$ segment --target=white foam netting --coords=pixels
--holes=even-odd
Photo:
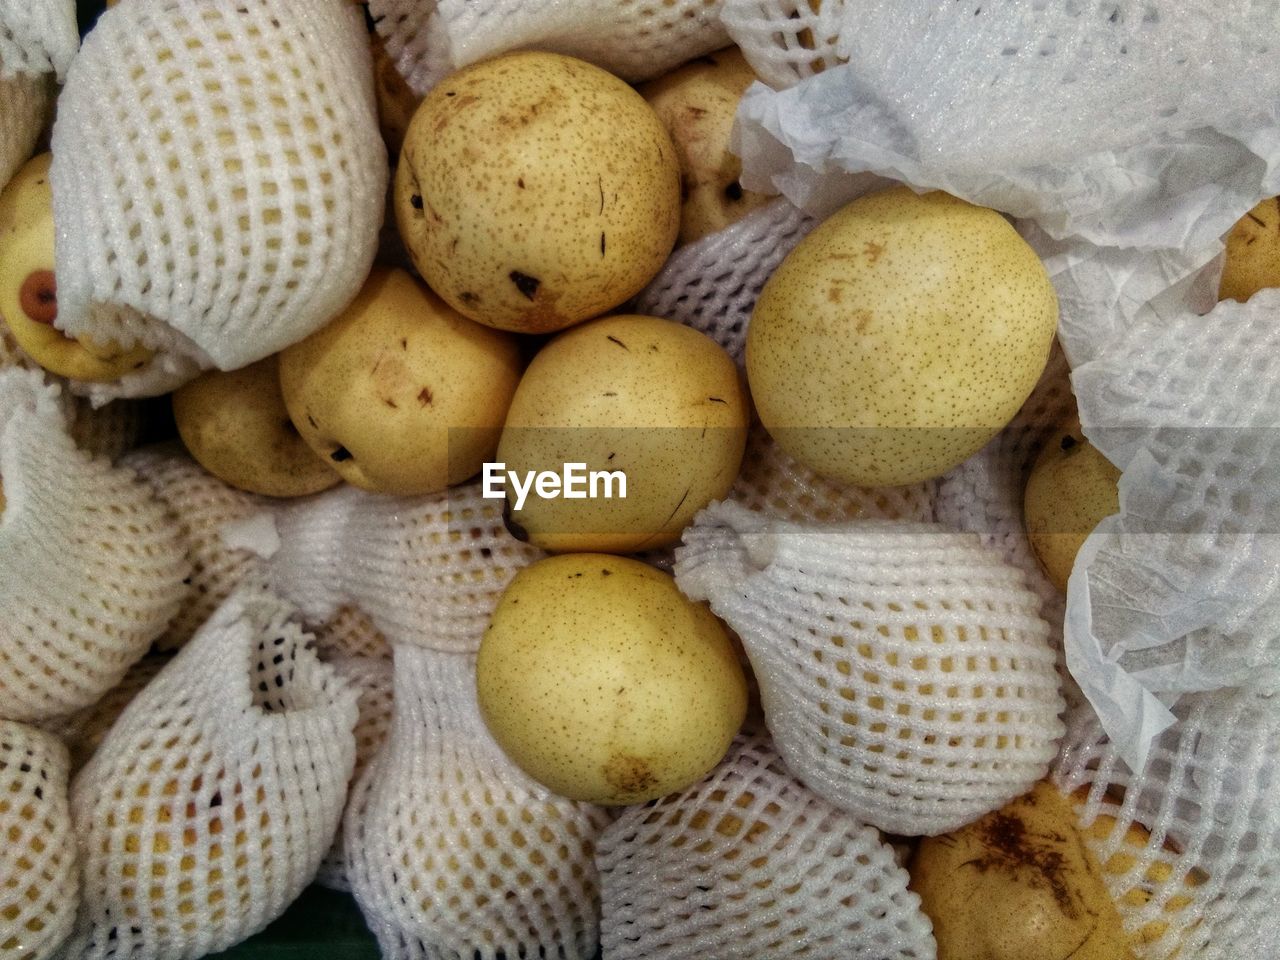
[[[848,0],[832,9],[813,40],[823,61],[847,60],[776,92],[761,84],[750,88],[740,107],[737,145],[744,158],[744,188],[782,191],[800,207],[833,209],[841,179],[870,172],[924,188],[939,188],[981,205],[1035,220],[1054,237],[1077,236],[1108,247],[1185,248],[1218,238],[1257,201],[1280,191],[1280,58],[1274,54],[1280,9],[1264,0],[1161,2],[1157,0],[1083,0],[1071,3],[938,3],[928,0],[891,3]],[[725,0],[725,22],[758,73],[781,84],[810,70],[815,55],[798,36],[792,14],[810,3]]]
[[[133,665],[118,684],[108,691],[95,703],[70,715],[45,721],[40,724],[41,728],[60,737],[70,752],[70,770],[73,775],[87,763],[121,714],[132,701],[160,672],[171,658],[164,655],[147,655]]]
[[[76,845],[68,803],[68,754],[63,744],[50,734],[10,721],[0,721],[0,835],[5,836],[0,848],[0,959],[46,960],[70,933],[79,900]]]
[[[676,582],[689,598],[703,601],[740,636],[759,684],[766,723],[786,764],[810,789],[867,823],[896,835],[936,835],[966,824],[1023,793],[1046,773],[1062,729],[1062,700],[1047,628],[1023,574],[969,534],[949,532],[938,525],[883,521],[807,526],[770,518],[728,501],[707,507],[686,531],[676,562]]]
[[[321,625],[311,628],[316,638],[316,648],[323,660],[338,660],[349,658],[364,658],[392,660],[392,648],[386,639],[365,614],[357,608],[348,606],[339,609],[332,619]]]
[[[518,3],[487,0],[370,0],[369,6],[389,54],[412,89],[422,95],[453,70],[512,50],[535,49],[570,55],[590,62],[632,83],[662,75],[689,60],[727,46],[730,41],[718,17],[722,0],[612,0],[602,3],[591,0],[522,0]]]
[[[344,606],[357,606],[392,645],[409,644],[459,652],[475,652],[498,599],[514,574],[544,553],[515,539],[502,524],[502,501],[483,499],[479,484],[469,484],[432,495],[412,498],[374,496],[347,486],[280,509],[276,519],[279,547],[265,566],[273,588],[301,607],[309,622],[327,622]]]
[[[270,355],[310,334],[338,314],[362,287],[376,252],[387,180],[386,153],[378,130],[368,38],[359,9],[343,0],[162,0],[122,4],[103,14],[68,73],[53,134],[53,182],[60,326],[65,331],[128,344],[139,341],[206,366],[233,369]]]
[[[821,523],[846,521],[861,518],[928,522],[934,519],[936,481],[928,481],[897,487],[862,488],[823,478],[782,450],[758,421],[751,427],[739,477],[728,497],[751,509],[786,520]]]
[[[1122,470],[1119,514],[1103,521],[1082,547],[1069,584],[1066,639],[1067,662],[1107,728],[1133,766],[1141,768],[1146,742],[1173,719],[1165,704],[1185,692],[1246,685],[1261,690],[1280,690],[1280,450],[1280,366],[1273,361],[1280,348],[1280,290],[1262,290],[1245,305],[1226,300],[1203,318],[1189,311],[1138,326],[1103,356],[1075,369],[1073,376],[1084,431],[1097,448]]]
[[[516,769],[493,741],[483,723],[476,698],[474,657],[397,645],[395,657],[395,713],[386,747],[366,774],[363,801],[350,807],[345,825],[349,874],[355,896],[387,959],[558,957],[564,960],[591,960],[598,942],[599,884],[594,860],[596,839],[610,819],[602,808],[557,797]]]
[[[182,602],[187,565],[177,534],[163,506],[134,474],[79,450],[69,435],[58,387],[48,384],[40,373],[14,368],[0,372],[0,477],[6,501],[0,523],[0,663],[0,717],[30,722],[66,714],[91,704],[117,683],[164,630]]]
[[[189,567],[187,595],[179,611],[157,643],[161,650],[171,650],[182,646],[259,563],[259,558],[249,550],[230,546],[224,539],[224,529],[268,509],[268,499],[236,489],[204,470],[178,443],[170,443],[134,452],[121,463],[148,483],[167,510],[168,517],[178,533]]]
[[[71,788],[72,813],[84,860],[82,906],[67,953],[76,958],[194,959],[239,943],[278,916],[313,878],[339,824],[355,754],[356,693],[308,649],[309,636],[288,620],[292,609],[255,585],[248,585],[229,600],[147,688],[130,704]]]
[[[725,0],[721,13],[721,19],[734,42],[743,52],[762,82],[777,90],[792,86],[804,79],[845,62],[836,48],[847,0]]]
[[[1272,957],[1280,943],[1273,917],[1280,898],[1280,805],[1276,801],[1280,763],[1280,703],[1275,698],[1237,691],[1189,695],[1176,706],[1177,724],[1159,735],[1140,774],[1133,774],[1114,743],[1110,742],[1088,707],[1073,715],[1053,777],[1065,792],[1082,791],[1081,823],[1087,827],[1086,841],[1103,866],[1104,880],[1118,905],[1126,930],[1143,932],[1142,960],[1233,960],[1238,957]]]
[[[7,185],[12,177],[33,154],[51,113],[54,99],[48,76],[20,74],[15,76],[0,76],[0,189]],[[4,32],[0,28],[0,39]]]
[[[1075,408],[1066,358],[1055,340],[1046,368],[1032,393],[1012,421],[978,453],[944,475],[937,483],[936,521],[956,530],[976,533],[984,545],[991,548],[1026,575],[1029,586],[1041,600],[1040,613],[1050,627],[1051,642],[1060,655],[1059,670],[1064,679],[1064,692],[1075,702],[1080,696],[1061,656],[1066,597],[1045,577],[1026,533],[1023,505],[1027,478],[1046,439]]]
[[[351,781],[358,781],[368,766],[381,752],[390,730],[394,705],[394,678],[391,660],[360,657],[345,657],[329,661],[336,673],[359,692],[358,709],[360,714],[355,729],[356,757]],[[351,886],[348,878],[344,830],[340,825],[332,846],[319,867],[315,882],[332,889],[350,892]]]
[[[701,331],[722,346],[742,366],[747,332],[754,305],[765,283],[782,260],[818,223],[781,198],[749,213],[744,219],[675,251],[662,270],[632,302],[631,311],[669,319]]]
[[[61,81],[80,44],[80,38],[75,0],[0,0],[0,78],[16,74],[39,75],[54,74]]]
[[[929,920],[921,911],[919,898],[907,888],[909,877],[878,833],[809,791],[789,774],[764,734],[739,735],[722,763],[702,782],[650,805],[629,808],[601,834],[597,857],[602,883],[602,939],[604,954],[612,960],[744,960],[835,957],[874,960],[934,960],[936,949]]]

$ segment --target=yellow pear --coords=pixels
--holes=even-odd
[[[53,155],[45,153],[26,163],[0,195],[0,315],[23,351],[47,371],[76,380],[102,382],[114,380],[151,362],[153,352],[143,347],[123,348],[116,344],[69,337],[54,327],[58,309],[55,271],[52,196],[49,173]]]
[[[1273,197],[1259,203],[1236,223],[1226,238],[1226,258],[1219,289],[1219,298],[1247,301],[1258,291],[1265,288],[1280,287],[1280,197]]]
[[[317,493],[341,482],[338,474],[305,443],[288,415],[279,383],[277,357],[273,356],[232,372],[210,371],[176,391],[173,396],[173,412],[181,438],[193,457],[209,472],[239,489],[274,497],[297,497]]]
[[[1051,784],[1042,782],[1027,794],[979,820],[951,833],[922,839],[910,864],[911,883],[933,925],[940,960],[1135,960],[1135,946],[1156,941],[1167,932],[1168,922],[1154,921],[1133,932],[1124,930],[1120,907],[1140,907],[1150,899],[1152,887],[1168,882],[1173,870],[1159,860],[1139,876],[1132,876],[1138,851],[1150,844],[1150,833],[1136,823],[1126,832],[1124,849],[1100,863],[1085,840],[1106,840],[1115,828],[1115,818],[1100,815],[1089,828],[1080,828],[1079,809],[1086,799],[1083,792],[1067,797]],[[1189,892],[1171,897],[1164,911],[1171,917],[1193,904],[1190,889],[1203,883],[1204,875],[1194,870],[1183,881]],[[1110,886],[1117,883],[1127,888],[1123,895],[1114,898]]]
[[[516,338],[467,320],[404,271],[376,269],[355,301],[328,326],[280,353],[280,382],[288,412],[305,441],[347,481],[365,490],[398,495],[427,494],[467,480],[492,456],[522,369]]]
[[[1073,415],[1054,432],[1040,453],[1029,476],[1024,497],[1024,519],[1031,545],[1046,576],[1064,593],[1077,555],[1084,541],[1101,520],[1119,511],[1118,481],[1121,473],[1083,435],[1078,417]]]
[[[744,190],[739,181],[742,170],[741,160],[728,149],[739,99],[757,77],[737,47],[730,47],[698,59],[638,89],[670,133],[680,163],[682,204],[679,243],[686,244],[726,227],[768,201],[768,196]]]

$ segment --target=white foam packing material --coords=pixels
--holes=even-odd
[[[1280,771],[1280,701],[1240,690],[1189,695],[1175,706],[1178,723],[1158,736],[1140,773],[1135,775],[1088,707],[1073,715],[1060,759],[1055,763],[1054,779],[1065,792],[1088,791],[1078,816],[1084,826],[1107,817],[1087,843],[1104,867],[1103,876],[1128,931],[1166,928],[1160,937],[1142,947],[1142,960],[1220,960],[1275,956],[1275,908],[1280,899],[1280,805],[1275,801]]]
[[[727,31],[752,65],[759,79],[774,89],[783,89],[844,62],[836,47],[847,0],[728,0],[723,6],[721,16]]]
[[[1175,718],[1166,705],[1184,692],[1244,686],[1271,691],[1280,689],[1280,541],[1274,524],[1280,513],[1280,368],[1273,360],[1280,348],[1280,290],[1262,290],[1245,305],[1226,300],[1203,318],[1189,311],[1137,326],[1105,355],[1075,369],[1073,379],[1085,435],[1121,470],[1119,514],[1103,521],[1082,547],[1069,584],[1066,629],[1067,662],[1109,733],[1134,768],[1142,768],[1147,744]]]
[[[149,341],[158,352],[145,366],[128,372],[115,380],[101,381],[68,380],[69,390],[98,408],[120,399],[156,397],[169,393],[195,379],[211,362],[197,347],[183,339],[181,349],[189,352],[174,352],[173,345],[178,341],[147,325],[136,311],[122,307],[94,306],[89,326],[102,331],[102,336],[111,339],[114,331],[118,332],[119,342],[126,342],[136,334]]]
[[[103,14],[68,73],[53,134],[53,182],[60,330],[128,344],[139,341],[202,366],[233,369],[270,355],[312,333],[338,314],[361,288],[375,256],[388,174],[385,148],[378,131],[369,45],[360,10],[342,0],[321,0],[303,5],[284,0],[160,0],[149,3],[124,3]]]
[[[291,608],[252,583],[235,594],[123,713],[95,755],[73,782],[70,802],[83,856],[83,901],[67,954],[81,959],[130,957],[136,960],[191,960],[232,946],[266,926],[296,898],[313,877],[338,828],[355,756],[356,693],[308,649],[309,636],[289,620]]]
[[[281,546],[264,567],[274,589],[301,607],[308,622],[326,622],[345,606],[357,606],[393,646],[411,644],[458,652],[475,652],[502,591],[520,569],[544,555],[541,551],[515,539],[502,524],[501,501],[483,499],[480,486],[473,483],[432,495],[410,498],[375,496],[344,486],[279,510],[276,521]]]
[[[186,643],[233,591],[258,566],[259,558],[249,550],[227,546],[222,531],[229,525],[268,510],[269,499],[234,488],[206,471],[176,442],[133,452],[122,463],[149,484],[166,508],[171,523],[177,531],[189,566],[187,596],[180,610],[156,645],[163,650],[174,650]]]
[[[777,444],[760,423],[755,422],[750,429],[740,474],[728,497],[748,508],[787,520],[820,523],[848,521],[859,518],[903,520],[928,522],[934,519],[937,484],[931,480],[903,486],[870,488],[857,487],[824,478],[790,456]]]
[[[1023,571],[1030,587],[1041,600],[1041,615],[1049,625],[1052,645],[1061,655],[1066,598],[1043,573],[1026,532],[1023,507],[1026,483],[1036,458],[1049,435],[1076,409],[1065,355],[1055,341],[1041,379],[1012,421],[979,452],[943,476],[938,483],[935,520],[953,529],[977,534],[983,544],[999,553],[1007,563]],[[1064,679],[1064,691],[1072,701],[1081,697],[1062,659],[1058,668]]]
[[[910,836],[939,834],[969,823],[1027,791],[1047,770],[1062,731],[1063,702],[1047,627],[1023,574],[969,534],[950,532],[937,525],[873,520],[827,525],[802,525],[770,518],[727,500],[704,510],[686,531],[676,559],[676,583],[692,600],[703,600],[740,638],[759,684],[766,723],[788,768],[811,790],[865,822],[887,832]]]
[[[877,832],[813,794],[791,776],[764,734],[739,735],[722,763],[702,782],[648,805],[627,808],[601,835],[597,857],[602,883],[602,940],[604,955],[614,960],[724,960],[862,958],[866,960],[935,960],[936,950],[930,924],[915,893],[908,891],[909,876]]]
[[[632,302],[632,311],[673,320],[703,332],[722,346],[739,365],[743,365],[746,337],[752,311],[764,284],[783,259],[818,223],[782,198],[749,213],[745,218],[675,251],[660,272]]]
[[[7,185],[12,177],[33,154],[51,113],[54,99],[48,76],[19,74],[7,77],[0,76],[0,189]]]
[[[6,500],[0,530],[0,664],[0,717],[30,722],[69,713],[93,703],[116,684],[168,625],[182,602],[188,566],[176,533],[162,504],[134,474],[79,450],[67,432],[66,414],[58,387],[47,383],[40,373],[14,368],[0,372],[0,478]]]
[[[849,1],[839,5],[835,57],[847,61],[777,92],[756,84],[743,98],[735,144],[744,159],[743,187],[753,190],[778,190],[816,214],[855,194],[840,181],[868,173],[947,192],[1034,221],[1056,238],[1080,237],[1102,246],[1191,249],[1217,239],[1255,202],[1280,192],[1280,59],[1274,52],[1280,9],[1263,0],[1165,2],[1150,0],[1086,0],[1078,3],[877,3]],[[755,68],[778,80],[794,67],[778,63],[779,37],[793,32],[792,4],[725,0],[725,21]],[[802,47],[788,58],[801,64],[811,56]],[[741,34],[733,26],[744,19],[753,25]]]
[[[6,839],[0,846],[0,958],[7,960],[44,960],[52,956],[71,930],[79,898],[76,843],[68,803],[68,755],[65,746],[51,734],[11,721],[0,721],[0,834]]]
[[[351,782],[358,781],[371,762],[379,755],[388,736],[393,716],[394,694],[394,678],[391,660],[363,657],[344,657],[328,661],[338,675],[359,692],[358,719],[354,732],[356,755]],[[329,888],[349,892],[351,887],[347,874],[345,835],[340,825],[331,847],[318,869],[316,883]]]
[[[41,723],[41,728],[60,737],[70,751],[70,770],[73,775],[84,767],[125,709],[142,690],[159,674],[171,658],[164,655],[147,655],[133,665],[118,684],[108,691],[95,703],[67,716],[50,719]]]
[[[19,74],[31,76],[55,75],[60,81],[64,76],[79,47],[80,41],[75,0],[0,0],[0,80]]]
[[[421,96],[453,70],[514,50],[536,49],[578,57],[633,83],[662,75],[689,60],[727,46],[730,42],[718,16],[722,0],[526,0],[517,3],[487,0],[370,0],[369,6],[388,52],[412,89]]]
[[[609,819],[603,809],[554,796],[513,766],[487,733],[476,701],[474,657],[397,645],[395,653],[395,704],[391,732],[383,751],[355,791],[345,824],[350,878],[356,899],[387,960],[538,956],[591,960],[598,940],[599,884],[594,860],[596,839]]]

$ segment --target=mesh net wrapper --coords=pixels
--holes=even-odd
[[[358,781],[368,766],[381,751],[388,735],[393,717],[394,681],[392,666],[390,659],[373,659],[365,657],[345,657],[329,661],[335,672],[359,692],[358,706],[359,716],[354,733],[356,744],[356,757],[352,780]],[[331,848],[323,860],[317,873],[316,882],[332,889],[350,892],[351,886],[347,876],[345,837],[340,825]]]
[[[74,0],[0,0],[0,190],[4,187],[19,168],[32,154],[51,115],[54,101],[54,79],[62,77],[80,44]]]
[[[121,681],[94,704],[67,716],[41,722],[41,728],[60,737],[67,746],[70,754],[70,770],[73,775],[85,766],[117,720],[132,701],[160,672],[171,658],[163,655],[147,655],[132,666]]]
[[[265,566],[274,589],[301,607],[308,622],[327,622],[344,606],[357,606],[392,645],[411,644],[458,652],[475,652],[499,596],[518,570],[542,556],[542,552],[515,539],[503,525],[500,501],[483,499],[478,483],[414,499],[372,496],[360,490],[342,487],[282,510],[277,516],[280,547]]]
[[[119,682],[129,667],[165,629],[182,601],[187,565],[176,531],[162,506],[131,471],[114,467],[79,450],[69,436],[58,387],[47,384],[40,374],[15,368],[0,372],[0,479],[7,500],[0,525],[0,711],[0,717],[28,722],[67,714],[91,704]]]
[[[1134,774],[1087,707],[1073,714],[1053,778],[1066,793],[1081,791],[1079,817],[1127,929],[1142,933],[1141,960],[1220,960],[1276,956],[1280,942],[1274,916],[1280,893],[1280,805],[1275,801],[1280,769],[1280,705],[1272,698],[1235,690],[1188,695],[1176,705],[1177,724],[1157,736],[1141,774]]]
[[[60,329],[123,343],[140,342],[205,366],[234,369],[276,352],[323,326],[355,296],[368,274],[377,246],[387,179],[386,152],[378,132],[368,40],[359,9],[341,0],[158,0],[121,4],[101,17],[69,71],[53,136],[53,184]]]
[[[594,860],[596,839],[609,818],[601,808],[556,797],[518,771],[491,739],[481,719],[475,692],[474,657],[397,645],[395,656],[395,712],[387,745],[353,792],[345,824],[350,879],[357,900],[387,959],[556,957],[565,960],[591,960],[598,938],[599,884]]]
[[[308,650],[309,636],[288,620],[291,609],[252,583],[234,595],[146,689],[131,703],[71,788],[72,813],[84,857],[82,906],[68,950],[75,958],[193,959],[239,943],[278,916],[312,879],[337,830],[355,757],[356,693]]]
[[[157,644],[161,650],[173,650],[186,643],[260,561],[250,550],[228,546],[223,537],[224,527],[266,510],[269,500],[232,487],[206,471],[178,444],[168,444],[134,452],[123,463],[147,482],[167,509],[169,518],[179,534],[190,569],[188,597]]]
[[[703,601],[740,636],[759,684],[766,722],[787,767],[813,791],[868,824],[901,836],[934,835],[965,825],[1026,791],[1047,772],[1061,728],[1062,699],[1047,627],[1022,573],[979,543],[975,535],[948,532],[937,525],[875,520],[813,527],[769,518],[728,501],[706,508],[686,531],[676,562],[676,582],[691,599]]]
[[[454,69],[516,49],[537,49],[574,56],[591,62],[632,83],[656,77],[685,62],[728,45],[729,40],[719,19],[720,0],[611,0],[605,4],[588,0],[524,0],[514,3],[491,0],[370,0],[369,6],[387,50],[412,90],[422,95]]]
[[[633,312],[670,319],[699,330],[720,344],[741,367],[750,317],[763,286],[782,260],[818,223],[782,198],[751,212],[741,220],[675,251],[657,277],[632,301]]]
[[[935,520],[956,530],[976,533],[984,545],[993,549],[1025,574],[1029,585],[1041,600],[1040,613],[1049,625],[1052,643],[1059,656],[1059,672],[1064,681],[1064,692],[1073,704],[1082,697],[1067,669],[1062,653],[1063,631],[1066,598],[1045,575],[1038,562],[1026,532],[1023,507],[1026,483],[1037,457],[1047,438],[1075,408],[1067,362],[1056,341],[1045,369],[1034,390],[1012,421],[979,452],[943,476],[938,483]]]
[[[1119,514],[1104,520],[1082,547],[1069,585],[1066,638],[1067,662],[1104,723],[1104,727],[1135,768],[1143,767],[1145,743],[1174,718],[1166,706],[1183,693],[1243,686],[1270,692],[1280,689],[1280,476],[1280,368],[1273,360],[1280,348],[1280,290],[1262,290],[1245,305],[1226,300],[1203,318],[1188,310],[1133,328],[1102,356],[1078,367],[1073,374],[1085,434],[1121,470]]]
[[[79,898],[75,840],[68,801],[68,756],[66,748],[52,735],[12,721],[0,721],[0,834],[5,838],[0,847],[0,958],[7,960],[43,960],[50,957],[71,931]]]
[[[367,658],[388,660],[392,659],[392,648],[386,639],[363,612],[353,607],[343,607],[326,623],[312,628],[316,638],[316,647],[322,659],[335,660],[350,658]]]
[[[839,957],[872,960],[934,960],[935,949],[929,921],[921,911],[918,897],[907,890],[908,876],[879,834],[809,791],[788,773],[765,735],[757,734],[738,737],[720,766],[703,782],[649,805],[629,808],[601,834],[598,857],[602,888],[602,940],[605,955],[613,960],[742,960]]]

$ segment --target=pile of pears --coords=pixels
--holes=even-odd
[[[894,187],[854,200],[803,239],[762,288],[747,335],[745,375],[719,344],[692,328],[625,310],[682,244],[697,243],[770,201],[744,188],[729,143],[736,103],[755,77],[739,52],[730,48],[638,89],[580,59],[526,51],[478,63],[445,79],[419,104],[402,84],[380,83],[385,129],[399,146],[392,208],[408,264],[389,256],[340,315],[308,338],[242,370],[208,372],[172,394],[175,427],[194,459],[229,485],[269,497],[307,497],[344,482],[379,496],[426,496],[474,479],[490,461],[517,472],[557,471],[567,463],[627,474],[626,500],[531,499],[506,513],[511,533],[555,555],[519,573],[502,599],[479,653],[476,690],[490,731],[516,764],[560,794],[601,803],[638,804],[696,783],[720,761],[748,711],[747,678],[732,636],[707,610],[683,598],[669,575],[625,555],[671,547],[701,508],[728,494],[738,474],[753,415],[791,457],[828,479],[857,487],[895,486],[936,478],[975,454],[1016,415],[1045,368],[1059,318],[1054,290],[1041,262],[1002,215],[943,194]],[[1048,842],[1071,896],[1045,897],[993,848],[1000,831],[985,822],[920,847],[914,879],[936,923],[940,956],[980,960],[1029,955],[989,941],[993,918],[956,904],[998,895],[1013,876],[1029,941],[1066,939],[1072,919],[1104,902],[1106,870],[1067,840]],[[74,381],[109,382],[154,361],[148,348],[72,339],[58,331],[50,157],[30,161],[0,195],[0,315],[22,350],[48,371]],[[1064,591],[1080,544],[1097,522],[1118,510],[1118,472],[1069,419],[1044,445],[1026,486],[1026,530],[1049,579]],[[1222,295],[1244,299],[1261,286],[1280,285],[1280,201],[1267,201],[1243,219],[1229,241]],[[1076,837],[1071,801],[1044,787],[1000,814],[1026,836]],[[1128,957],[1127,936],[1116,935],[1088,956]],[[1119,930],[1112,904],[1099,931]],[[965,869],[985,856],[990,870]]]

